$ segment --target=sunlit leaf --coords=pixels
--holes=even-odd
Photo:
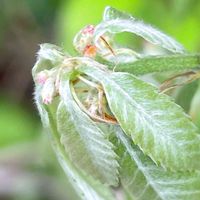
[[[79,70],[100,82],[103,86],[105,91],[109,106],[112,112],[117,119],[120,125],[127,135],[131,136],[136,145],[137,143],[145,154],[149,155],[157,164],[160,164],[164,167],[179,170],[192,170],[200,168],[199,155],[200,157],[200,136],[197,129],[188,116],[184,113],[182,108],[174,103],[167,95],[159,93],[155,87],[130,74],[124,73],[112,73],[98,69],[99,64],[94,62],[89,63],[89,58]],[[95,63],[97,67],[94,67]]]
[[[112,34],[115,34],[123,32],[129,32],[137,35],[140,36],[149,42],[156,45],[175,53],[181,53],[185,52],[183,46],[173,39],[159,30],[136,19],[122,12],[118,11],[115,9],[110,7],[105,10],[104,19],[104,21],[98,25],[97,26],[95,30],[95,44],[101,48],[98,44],[98,38],[104,34],[104,33],[108,32]]]
[[[122,185],[131,198],[129,199],[146,200],[168,200],[198,200],[200,195],[200,172],[177,172],[167,171],[160,167],[156,166],[152,160],[143,154],[141,150],[137,146],[133,145],[131,141],[122,131],[119,127],[115,127],[113,135],[116,133],[117,139],[111,139],[119,146],[116,150],[121,160],[120,164],[121,168],[120,174],[120,178]],[[114,138],[114,136],[111,137]]]
[[[112,7],[108,6],[107,6],[104,11],[103,16],[103,20],[106,21],[116,19],[120,18],[118,19],[129,19],[127,20],[131,19],[134,19],[134,17],[129,14],[118,10]]]

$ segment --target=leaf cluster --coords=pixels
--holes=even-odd
[[[139,76],[159,72],[197,70],[200,63],[199,54],[187,53],[183,46],[176,41],[159,30],[127,14],[110,7],[106,7],[102,22],[95,27],[91,26],[86,27],[78,33],[74,40],[74,45],[78,56],[71,56],[55,45],[47,44],[42,44],[38,54],[38,59],[32,71],[35,84],[35,100],[44,126],[47,130],[50,140],[60,163],[69,179],[79,195],[81,199],[94,200],[99,199],[116,199],[116,193],[122,193],[124,199],[150,200],[159,199],[182,200],[186,199],[197,200],[200,196],[200,138],[199,131],[192,121],[190,116],[169,96],[159,91],[157,87],[144,80]],[[151,44],[162,49],[162,53],[153,56],[144,54],[127,48],[121,47],[115,42],[114,35],[122,32],[128,32],[138,35]],[[194,71],[195,77],[198,77],[198,72]]]

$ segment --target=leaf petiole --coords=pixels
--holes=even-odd
[[[76,92],[73,86],[72,82],[70,83],[70,87],[72,94],[72,95],[75,101],[81,109],[84,112],[90,117],[94,120],[96,121],[112,124],[118,124],[116,119],[112,117],[108,117],[105,115],[107,117],[103,118],[95,114],[88,111],[87,109],[82,103],[79,99],[76,94]]]

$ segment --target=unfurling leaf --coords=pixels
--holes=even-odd
[[[52,44],[45,43],[40,45],[40,48],[37,54],[37,61],[34,66],[32,70],[32,74],[35,81],[37,77],[36,76],[38,73],[44,70],[50,69],[55,67],[59,65],[63,61],[64,57],[68,57],[68,55],[67,54],[63,52],[61,48],[57,46]]]
[[[182,45],[180,44],[172,38],[157,29],[138,20],[134,18],[129,15],[110,7],[105,10],[104,19],[104,21],[97,26],[94,33],[95,37],[95,43],[98,48],[98,43],[97,41],[101,35],[106,34],[104,33],[108,32],[112,34],[115,34],[123,32],[129,32],[137,35],[140,36],[149,42],[156,45],[175,53],[182,53],[185,51]],[[100,45],[99,48],[101,48]]]
[[[57,104],[58,103],[54,102],[49,106],[44,106],[44,105],[41,98],[39,94],[38,96],[40,90],[39,85],[36,89],[35,101],[41,116],[43,124],[45,128],[48,133],[53,147],[61,166],[62,166],[70,182],[76,191],[79,196],[84,200],[114,200],[114,198],[111,192],[108,187],[99,182],[99,180],[93,178],[91,174],[86,174],[84,170],[80,168],[77,168],[73,162],[71,160],[66,152],[64,147],[60,140],[60,134],[58,131],[56,123],[56,119],[55,110],[57,110]],[[78,147],[76,147],[76,151]]]
[[[70,85],[69,80],[64,79],[61,81],[60,92],[62,100],[58,108],[57,114],[57,118],[58,130],[60,134],[61,138],[61,142],[64,146],[67,153],[74,164],[76,166],[82,169],[89,174],[91,174],[96,178],[109,185],[118,185],[118,164],[116,160],[117,156],[113,150],[113,146],[108,140],[105,133],[99,129],[91,119],[84,113],[80,109],[74,100],[70,91]]]
[[[112,7],[108,6],[107,6],[104,11],[103,16],[103,20],[106,21],[112,20],[115,19],[119,19],[117,18],[122,19],[132,19],[130,18],[134,19],[134,17],[129,14],[126,13],[118,10]]]
[[[131,136],[135,144],[139,146],[145,154],[149,155],[156,163],[161,165],[166,168],[170,168],[176,170],[196,170],[200,169],[200,164],[199,160],[200,152],[200,136],[197,129],[188,116],[184,113],[182,108],[174,103],[167,95],[159,93],[155,87],[128,73],[112,73],[103,71],[97,68],[98,62],[94,68],[94,62],[90,63],[88,59],[87,65],[80,66],[80,70],[84,73],[98,81],[103,85],[110,109],[127,135]]]

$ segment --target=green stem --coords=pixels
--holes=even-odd
[[[101,117],[93,113],[90,113],[85,107],[82,103],[77,96],[73,86],[74,85],[70,84],[70,88],[72,93],[72,95],[75,101],[82,111],[86,113],[89,117],[96,121],[101,122],[112,124],[117,124],[117,121],[114,119],[109,119],[109,120],[105,118],[101,118]]]

